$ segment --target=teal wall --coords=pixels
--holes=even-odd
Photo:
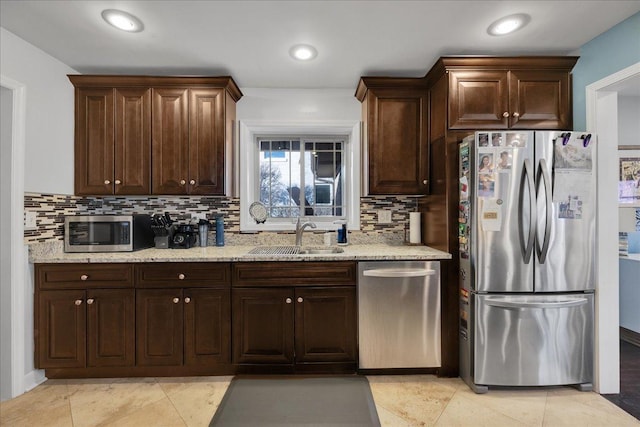
[[[574,130],[586,130],[586,105],[585,88],[590,84],[630,66],[640,61],[640,12],[630,17],[588,42],[580,48],[580,58],[573,70],[573,98]]]

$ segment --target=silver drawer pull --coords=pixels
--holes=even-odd
[[[80,276],[80,278],[82,281],[86,281],[87,280],[89,276],[85,274],[84,274]]]
[[[396,268],[387,268],[385,269],[379,269],[365,270],[363,273],[364,276],[373,277],[391,278],[414,277],[423,277],[437,274],[435,270],[428,269],[424,269]]]
[[[181,273],[179,275],[178,273],[178,278],[179,280],[183,280],[185,279],[185,275]]]

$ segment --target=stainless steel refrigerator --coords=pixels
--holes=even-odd
[[[596,197],[595,135],[584,132],[482,131],[465,139],[460,145],[459,175],[460,195],[459,218],[460,286],[460,376],[477,393],[487,392],[489,386],[536,386],[574,384],[590,390],[593,377]]]

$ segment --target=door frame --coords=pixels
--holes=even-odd
[[[29,289],[26,272],[28,260],[25,256],[24,233],[24,180],[26,133],[26,86],[22,83],[0,74],[0,85],[12,91],[12,130],[11,153],[11,176],[9,188],[10,218],[10,225],[11,231],[9,244],[11,253],[10,260],[12,268],[10,272],[11,291],[11,360],[11,398],[26,392],[25,362],[26,358],[25,349],[26,339],[24,321],[26,298],[26,293]],[[32,337],[33,331],[28,335]]]
[[[619,229],[617,192],[610,190],[617,187],[618,163],[618,125],[617,90],[609,87],[630,78],[640,78],[640,62],[639,62],[586,86],[586,129],[598,135],[597,154],[597,225],[596,229],[598,245],[596,304],[595,368],[594,389],[601,394],[619,393],[620,382],[619,323],[619,275],[618,236],[610,231]]]

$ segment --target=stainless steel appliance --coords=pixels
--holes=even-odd
[[[441,366],[440,279],[440,266],[438,261],[383,261],[379,262],[360,262],[358,268],[359,272],[358,285],[359,339],[359,369],[410,368],[435,367]]]
[[[590,389],[593,377],[595,259],[596,255],[595,234],[596,193],[595,135],[584,132],[481,131],[460,143],[460,173],[459,244],[461,276],[460,303],[460,375],[475,392],[486,392],[489,386],[532,386],[578,384],[584,389]]]
[[[115,252],[132,251],[152,247],[154,243],[154,233],[151,227],[151,215],[139,214],[130,215],[82,215],[65,217],[64,232],[64,252]]]

